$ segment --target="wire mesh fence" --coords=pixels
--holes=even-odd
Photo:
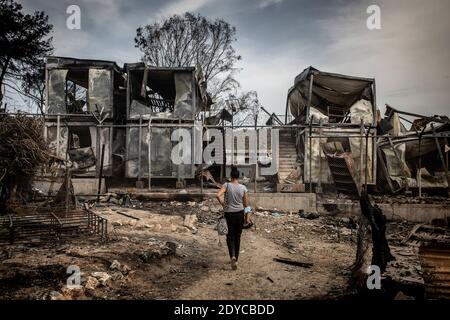
[[[75,209],[67,210],[63,208],[54,208],[51,210],[33,205],[20,206],[23,213],[11,214],[4,216],[0,216],[0,245],[24,243],[46,243],[50,242],[57,243],[61,241],[65,241],[82,236],[98,236],[103,240],[107,240],[108,230],[108,221],[91,210],[85,209]]]

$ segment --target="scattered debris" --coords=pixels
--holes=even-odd
[[[90,290],[92,291],[96,289],[100,284],[99,280],[95,277],[91,276],[88,276],[86,280],[85,286],[84,284],[85,289]]]
[[[157,259],[160,259],[164,257],[171,256],[175,255],[176,253],[177,244],[173,242],[168,241],[164,244],[162,244],[154,246],[150,249],[142,253],[138,254],[139,258],[145,263],[149,263]]]
[[[412,229],[410,233],[403,241],[404,244],[415,246],[420,246],[424,244],[431,243],[450,246],[450,229],[424,225],[426,224],[418,224]]]
[[[66,300],[66,297],[64,295],[57,291],[54,291],[50,292],[49,296],[49,300]]]
[[[119,211],[115,211],[116,213],[135,220],[140,220],[140,218],[138,217],[133,216],[127,213]]]
[[[123,226],[122,222],[118,221],[114,221],[110,224],[113,224],[111,225],[115,227],[119,227]]]
[[[397,294],[394,298],[394,300],[415,300],[415,298],[411,296],[405,294],[401,291],[397,293]]]
[[[120,270],[121,265],[120,264],[117,260],[113,260],[113,261],[110,266],[110,269],[113,270]]]
[[[192,230],[193,231],[197,230],[197,229],[195,225],[198,221],[197,217],[194,213],[193,215],[185,215],[184,217],[183,226],[184,226]]]
[[[275,257],[277,258],[273,258],[274,261],[290,265],[292,265],[307,268],[311,268],[313,265],[313,263],[309,262],[302,261],[298,261],[287,258]]]
[[[450,246],[446,243],[433,242],[432,241],[420,247],[419,252],[419,256],[422,264],[423,272],[423,276],[425,284],[425,298],[432,299],[450,299],[450,277],[449,273],[450,267]]]
[[[281,217],[282,215],[281,214],[277,212],[274,212],[273,211],[272,216],[277,217]]]
[[[111,280],[111,275],[106,272],[92,272],[91,275],[93,277],[98,281],[100,285],[105,287],[110,285],[112,278]]]
[[[299,210],[299,216],[302,218],[311,220],[319,218],[319,213],[315,212],[305,212],[306,211],[302,210],[303,209]]]

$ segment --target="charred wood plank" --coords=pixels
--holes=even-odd
[[[278,257],[273,258],[273,260],[277,262],[286,264],[291,265],[307,268],[311,268],[313,265],[314,264],[310,262],[293,260],[288,258]]]

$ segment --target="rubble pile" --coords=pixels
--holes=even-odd
[[[104,271],[91,271],[86,274],[82,273],[81,276],[81,283],[77,284],[69,284],[62,286],[60,290],[56,291],[56,290],[50,292],[42,298],[49,300],[72,300],[94,298],[98,298],[101,293],[101,289],[109,289],[114,287],[115,283],[121,283],[127,280],[127,278],[132,276],[134,272],[128,265],[122,264],[117,260],[113,260],[108,270]]]
[[[393,196],[385,195],[380,196],[374,195],[372,196],[376,203],[400,204],[436,204],[448,206],[450,205],[450,198],[446,197],[438,196],[426,196],[424,193],[422,197],[415,197],[403,195],[397,195]]]
[[[264,231],[265,236],[280,245],[287,247],[291,253],[298,251],[302,243],[315,237],[329,243],[353,241],[356,234],[355,230],[357,225],[353,219],[346,217],[318,217],[314,219],[310,219],[302,217],[303,213],[285,213],[262,211],[255,212],[255,227],[260,230]],[[275,217],[277,221],[272,221]]]
[[[168,241],[163,244],[159,243],[157,243],[153,244],[150,248],[143,252],[139,254],[139,257],[144,263],[148,263],[153,261],[156,259],[161,259],[161,258],[175,255],[177,247],[177,244],[173,242]]]

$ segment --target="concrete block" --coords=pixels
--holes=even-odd
[[[303,184],[277,184],[277,192],[294,193],[301,193],[305,192],[305,185]]]
[[[93,195],[97,194],[98,184],[99,179],[95,178],[72,178],[73,188],[74,186],[74,191],[76,195]],[[52,182],[46,179],[47,180],[35,180],[33,183],[33,187],[40,190],[42,192],[47,195],[50,192],[51,195],[55,195],[61,187],[62,183],[60,182]],[[101,193],[106,193],[106,183],[103,177],[102,182]]]
[[[277,208],[277,209],[285,211],[293,211],[297,212],[298,210],[302,209],[309,212],[317,212],[316,203],[316,195],[313,193],[250,193],[250,202],[253,207],[261,207],[269,209]]]
[[[74,189],[75,194],[78,195],[93,195],[97,194],[98,190],[98,186],[99,180],[98,178],[73,178],[72,181]],[[105,193],[106,191],[106,183],[104,178],[103,177],[101,184],[101,191],[100,189],[101,194]]]
[[[421,223],[431,223],[431,221],[435,219],[439,219],[446,220],[450,215],[450,208],[448,205],[438,204],[378,204],[388,220],[399,221],[404,220]]]
[[[435,219],[447,220],[450,216],[450,206],[447,204],[441,204],[437,203],[431,204],[401,203],[377,203],[381,210],[382,210],[388,221],[403,221],[403,220],[420,223],[430,223]],[[336,200],[335,203],[341,214],[351,216],[357,216],[361,215],[360,205],[357,201],[351,202],[347,202]],[[318,211],[323,214],[328,214],[323,205],[319,205]]]

